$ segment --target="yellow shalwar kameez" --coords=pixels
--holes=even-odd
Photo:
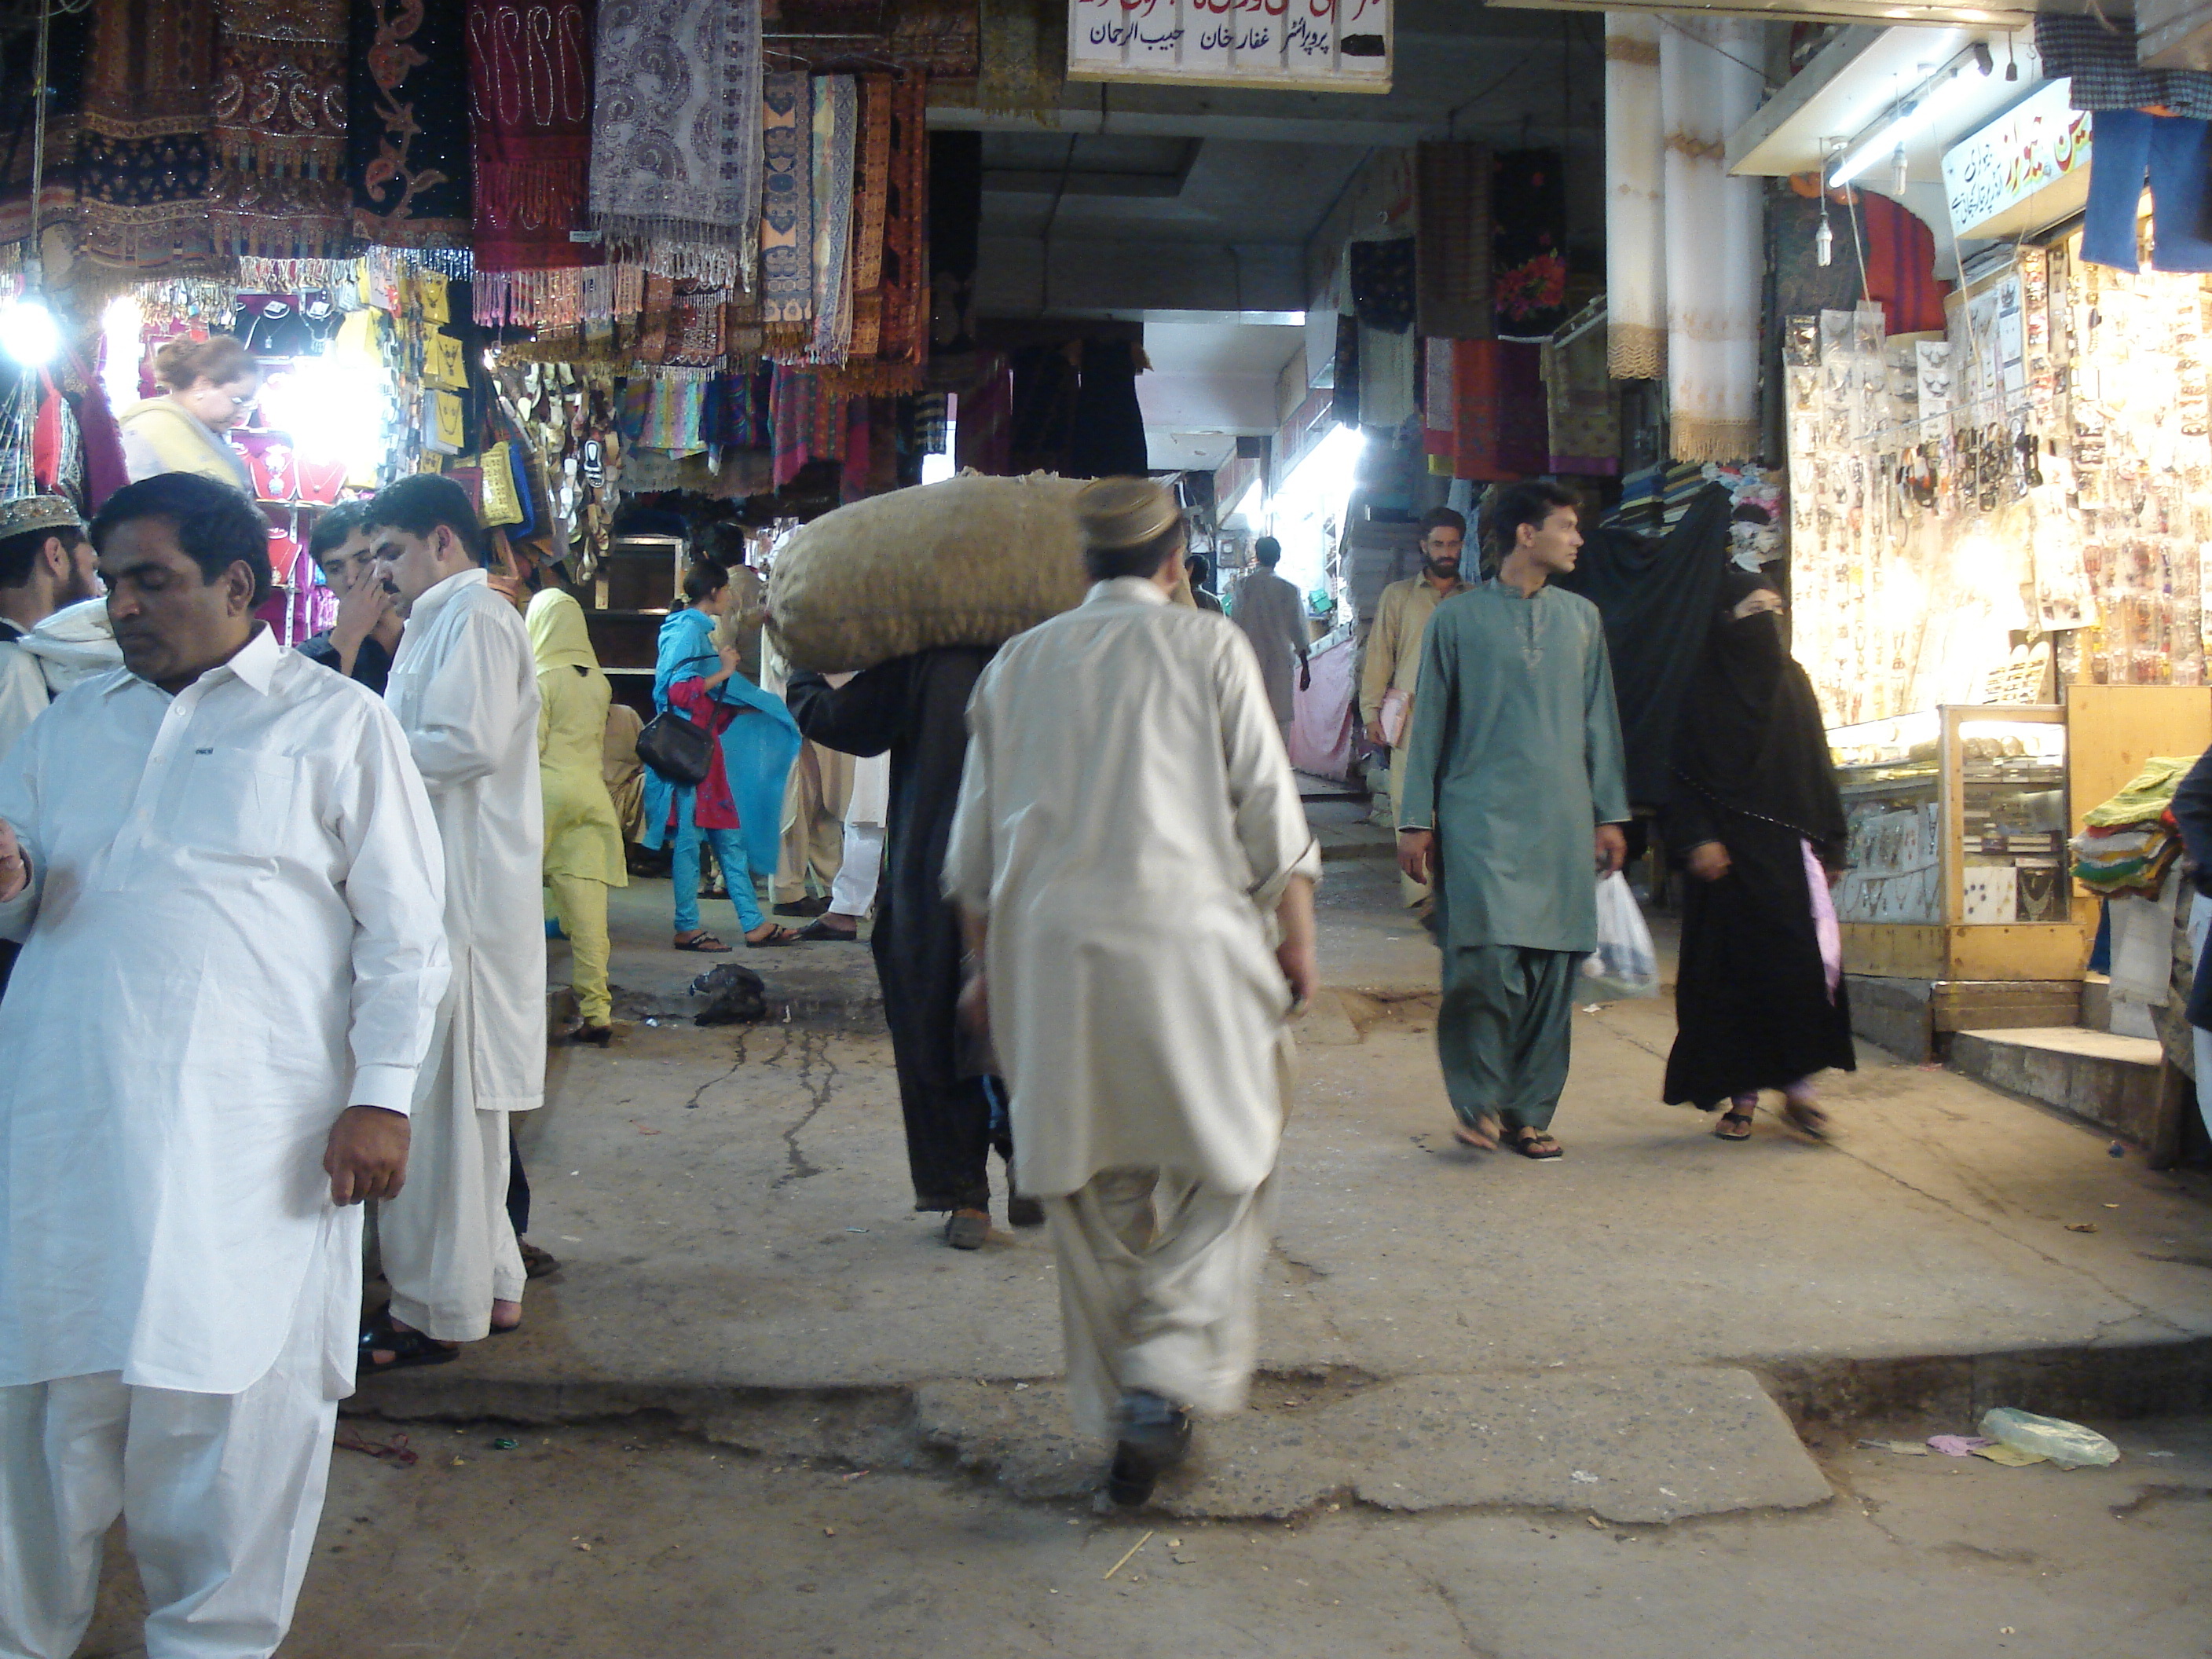
[[[628,884],[621,829],[603,772],[605,738],[611,690],[590,645],[584,611],[571,594],[549,589],[533,597],[526,613],[542,697],[538,736],[544,815],[544,878],[555,910],[572,945],[572,984],[584,1022],[600,1025],[609,1021],[607,889]]]

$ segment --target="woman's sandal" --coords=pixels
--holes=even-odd
[[[443,1344],[419,1331],[398,1328],[386,1310],[378,1313],[360,1332],[356,1372],[365,1375],[386,1373],[410,1368],[449,1363],[459,1358],[459,1347]],[[379,1352],[392,1354],[392,1358],[380,1362],[374,1357]]]
[[[672,948],[679,951],[702,953],[727,953],[732,948],[712,933],[702,930],[687,938],[678,938],[674,941]]]
[[[745,937],[746,945],[752,949],[789,945],[799,941],[801,936],[797,931],[777,924],[770,924],[768,933],[757,939],[749,933]]]
[[[1519,1126],[1506,1132],[1506,1144],[1521,1155],[1532,1160],[1547,1161],[1563,1157],[1563,1147],[1546,1132],[1526,1126]]]
[[[1785,1100],[1781,1114],[1792,1127],[1815,1139],[1827,1139],[1830,1133],[1830,1121],[1826,1113],[1814,1103]]]
[[[1752,1137],[1754,1112],[1729,1111],[1722,1115],[1714,1132],[1716,1138],[1729,1141],[1746,1141]]]

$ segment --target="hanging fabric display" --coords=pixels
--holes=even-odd
[[[920,368],[927,361],[930,326],[930,142],[926,117],[927,98],[925,77],[916,73],[896,83],[892,90],[888,203],[883,274],[883,324],[878,356],[889,368],[876,375],[869,389],[883,393],[910,392],[921,386]]]
[[[1952,285],[1935,278],[1935,237],[1928,224],[1905,207],[1885,197],[1854,191],[1850,205],[1860,214],[1865,247],[1865,296],[1882,304],[1889,334],[1943,331],[1946,326],[1944,298]]]
[[[1418,325],[1422,335],[1447,339],[1490,337],[1495,330],[1492,269],[1491,191],[1492,161],[1486,145],[1455,141],[1420,143],[1416,154]]]
[[[1430,337],[1424,340],[1425,355],[1422,376],[1424,453],[1434,460],[1441,459],[1447,474],[1455,449],[1456,414],[1454,373],[1454,343],[1449,338]]]
[[[824,386],[817,371],[779,364],[774,368],[770,394],[774,480],[779,489],[796,477],[810,459],[842,460],[848,433],[848,398]]]
[[[1616,379],[1663,379],[1666,372],[1667,270],[1662,203],[1663,138],[1659,78],[1661,19],[1653,15],[1616,11],[1605,14],[1606,92],[1605,129],[1607,197],[1606,226],[1608,371]]]
[[[1411,329],[1414,319],[1416,251],[1413,239],[1400,238],[1389,240],[1352,241],[1348,247],[1350,290],[1355,317],[1365,327],[1401,334]]]
[[[979,107],[986,112],[1020,115],[1043,125],[1057,118],[1066,74],[1067,12],[1056,0],[981,0],[979,8],[980,46],[976,96]]]
[[[1359,348],[1360,325],[1356,317],[1340,314],[1336,319],[1334,385],[1331,409],[1332,417],[1338,425],[1356,428],[1361,424]]]
[[[346,175],[349,14],[346,0],[228,0],[219,10],[212,135],[215,154],[213,223],[217,247],[228,253],[282,259],[333,258],[353,244]]]
[[[1362,325],[1358,350],[1358,402],[1361,422],[1365,425],[1395,431],[1413,415],[1419,338],[1409,329],[1401,334]]]
[[[1554,333],[1567,320],[1565,244],[1566,204],[1561,152],[1555,148],[1504,152],[1496,155],[1489,198],[1492,219],[1491,265],[1497,334],[1526,340]]]
[[[778,72],[763,77],[763,132],[759,270],[763,323],[769,344],[796,349],[811,339],[814,289],[811,182],[812,82],[805,74]]]
[[[98,0],[87,73],[78,162],[85,253],[97,264],[151,274],[206,270],[215,256],[210,207],[214,13],[197,0]]]
[[[1453,343],[1456,448],[1454,477],[1481,481],[1507,481],[1547,471],[1548,445],[1538,347],[1533,344],[1498,341],[1463,341]]]
[[[582,320],[583,293],[579,268],[600,264],[603,254],[572,234],[585,228],[591,149],[592,18],[586,0],[469,0],[468,25],[471,137],[475,177],[472,234],[477,320],[493,325],[573,326]]]
[[[860,81],[860,118],[856,149],[856,192],[853,212],[852,252],[853,324],[850,352],[854,358],[873,357],[881,344],[883,295],[881,289],[890,158],[892,82],[886,76],[871,76]]]
[[[1762,282],[1761,202],[1758,180],[1729,177],[1724,155],[1726,138],[1755,110],[1763,88],[1758,70],[1759,23],[1717,17],[1668,17],[1662,25],[1660,82],[1665,137],[1663,210],[1668,326],[1667,369],[1671,452],[1678,460],[1702,462],[1745,458],[1758,451],[1759,328]]]
[[[471,213],[466,27],[464,0],[352,0],[351,76],[348,107],[348,160],[356,233],[374,243],[412,248],[466,248]]]
[[[853,321],[854,276],[852,253],[859,89],[852,76],[818,76],[814,86],[814,116],[811,162],[815,232],[813,301],[815,331],[805,359],[817,365],[842,365],[850,347]]]
[[[1539,349],[1547,411],[1549,471],[1607,477],[1618,473],[1620,443],[1618,392],[1607,373],[1606,342],[1600,327],[1589,322],[1587,313],[1563,343],[1545,342]]]
[[[602,0],[599,13],[589,207],[593,224],[613,237],[667,246],[656,262],[668,273],[732,287],[751,285],[761,173],[760,9],[758,0]]]

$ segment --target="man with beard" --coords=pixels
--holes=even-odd
[[[1422,564],[1421,574],[1388,585],[1381,592],[1376,619],[1367,638],[1360,692],[1361,719],[1369,741],[1389,752],[1389,793],[1394,819],[1399,805],[1402,748],[1407,740],[1425,630],[1439,602],[1469,587],[1461,576],[1465,519],[1450,508],[1436,508],[1420,520]],[[1420,904],[1429,897],[1429,889],[1401,872],[1401,896],[1408,908]]]
[[[71,502],[58,495],[33,495],[0,504],[0,754],[4,754],[52,699],[40,661],[18,643],[40,623],[66,606],[95,597],[100,591],[94,570],[94,552]]]

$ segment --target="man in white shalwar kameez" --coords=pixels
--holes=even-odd
[[[449,478],[416,474],[379,492],[364,519],[378,574],[407,617],[386,694],[429,793],[446,853],[446,918],[453,981],[416,1100],[415,1170],[404,1195],[380,1207],[377,1237],[392,1297],[386,1319],[365,1339],[373,1365],[436,1362],[450,1347],[519,1323],[526,1272],[506,1204],[509,1173],[508,1115],[542,1103],[545,1048],[545,943],[542,918],[543,809],[537,744],[540,693],[526,624],[513,604],[489,586],[480,560],[483,535],[467,496]]]
[[[1172,495],[1148,479],[1104,479],[1079,496],[1093,586],[1083,605],[1010,641],[980,679],[969,707],[970,738],[945,878],[985,962],[968,989],[970,1014],[987,1018],[1009,1085],[1018,1188],[1044,1201],[1059,1267],[1071,1405],[1079,1427],[1119,1441],[1109,1490],[1122,1504],[1139,1504],[1188,1446],[1190,1413],[1231,1412],[1243,1404],[1255,1349],[1254,1297],[1268,1239],[1267,1195],[1282,1130],[1291,1047],[1285,1020],[1315,985],[1312,889],[1320,864],[1256,661],[1237,629],[1218,615],[1169,603],[1182,571],[1182,525]]]
[[[0,1020],[0,1652],[14,1659],[70,1659],[93,1616],[104,1535],[120,1514],[149,1600],[144,1650],[152,1659],[264,1659],[287,1632],[322,1509],[337,1401],[353,1389],[363,1200],[396,1191],[406,1169],[409,1108],[447,976],[438,833],[398,725],[374,696],[281,646],[252,614],[270,587],[265,521],[250,500],[211,478],[171,473],[126,486],[93,526],[125,665],[63,693],[0,765],[0,933],[26,942]]]
[[[1250,642],[1257,659],[1274,719],[1286,739],[1295,719],[1295,688],[1310,679],[1308,662],[1310,641],[1304,600],[1296,586],[1276,573],[1280,556],[1280,544],[1273,537],[1261,537],[1255,544],[1255,567],[1239,583],[1234,603],[1233,619]]]

